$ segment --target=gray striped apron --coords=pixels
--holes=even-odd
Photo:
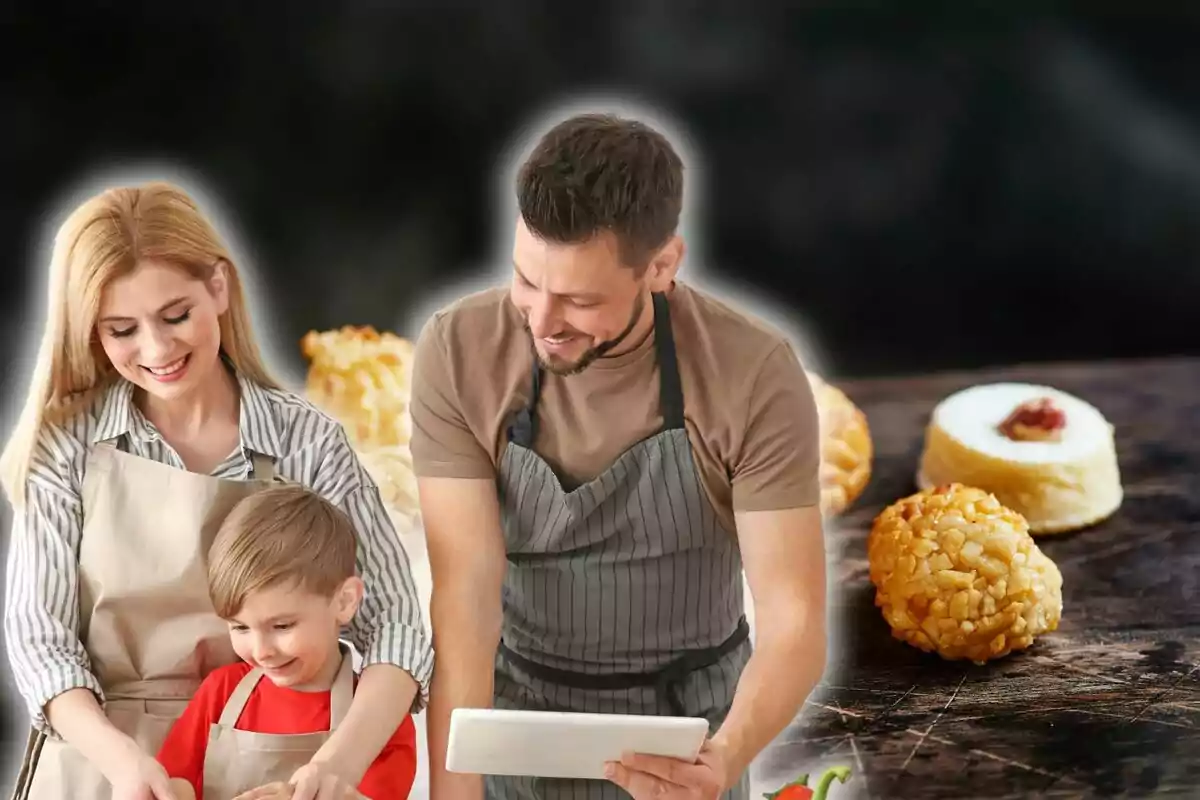
[[[735,536],[722,526],[700,483],[684,423],[682,392],[666,296],[653,295],[656,354],[660,373],[661,430],[622,453],[607,471],[568,492],[550,466],[533,451],[542,371],[534,358],[531,396],[511,425],[498,476],[508,567],[503,587],[503,637],[496,657],[494,704],[496,708],[705,717],[714,732],[727,715],[735,688],[752,649],[744,613],[742,566]],[[628,794],[610,782],[521,777],[487,776],[486,795],[493,800],[626,799]],[[744,800],[750,794],[747,774],[725,800]]]

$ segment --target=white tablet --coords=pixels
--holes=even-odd
[[[699,718],[459,708],[452,711],[446,766],[447,771],[472,774],[587,779],[604,779],[604,764],[609,761],[619,761],[624,752],[636,752],[695,761],[709,731],[707,720]]]

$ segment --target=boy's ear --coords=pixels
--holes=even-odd
[[[354,576],[344,581],[335,594],[335,604],[339,625],[347,625],[351,622],[358,610],[363,598],[365,587],[361,578]]]

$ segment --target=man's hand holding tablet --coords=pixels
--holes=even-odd
[[[728,771],[723,752],[708,740],[708,721],[699,718],[459,708],[452,711],[446,767],[447,771],[488,775],[505,775],[608,780],[620,786],[636,798],[718,798],[726,786]],[[660,785],[670,790],[665,794],[658,793]]]
[[[610,762],[606,767],[606,777],[629,793],[636,800],[697,800],[717,800],[736,779],[730,773],[724,751],[711,740],[705,740],[696,762],[661,756],[633,753],[625,754],[619,762]]]

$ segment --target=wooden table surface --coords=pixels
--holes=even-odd
[[[867,413],[876,449],[873,478],[862,498],[829,529],[831,580],[841,586],[833,632],[833,665],[795,724],[759,759],[755,783],[776,788],[803,771],[818,775],[832,765],[852,768],[851,781],[833,786],[829,798],[978,798],[1200,796],[1200,450],[1200,359],[1008,368],[976,373],[838,384]],[[1076,394],[1096,405],[1114,423],[1126,500],[1114,517],[1086,531],[1036,540],[1064,575],[1064,612],[1058,631],[1040,638],[1031,649],[985,666],[945,662],[893,639],[873,601],[864,545],[872,519],[888,504],[915,491],[913,477],[928,416],[938,400],[961,388],[998,379],[1046,383]]]

